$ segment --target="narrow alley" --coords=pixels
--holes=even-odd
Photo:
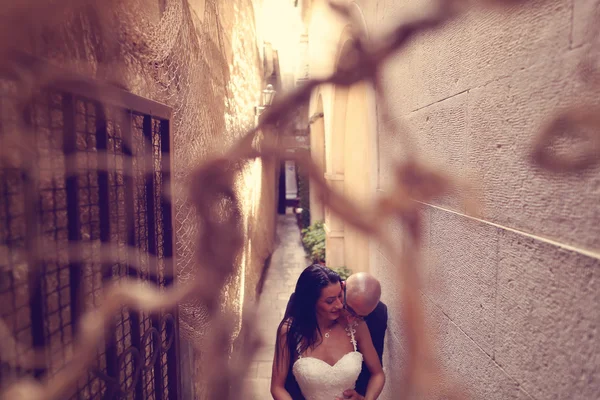
[[[273,255],[262,295],[259,301],[260,329],[264,344],[257,354],[248,375],[248,391],[253,393],[253,399],[257,400],[270,398],[270,381],[275,342],[276,330],[283,316],[289,298],[294,289],[297,278],[302,271],[309,263],[306,256],[300,240],[300,233],[294,214],[278,215],[277,234],[279,244]]]
[[[322,263],[343,278],[365,272],[380,282],[344,286],[342,306],[315,273],[299,291],[290,340],[299,342],[315,363],[297,371],[305,394],[275,389],[275,398],[332,400],[343,388],[370,386],[367,399],[600,400],[600,300],[600,0],[530,0],[461,2],[393,0],[30,0],[3,2],[0,21],[0,400],[269,400],[277,330],[300,273],[313,262]],[[246,357],[253,343],[255,325],[263,341],[254,358]],[[382,377],[367,335],[376,346],[385,372],[384,387],[378,392]],[[338,310],[363,322],[347,327]],[[333,338],[317,352],[314,337]]]

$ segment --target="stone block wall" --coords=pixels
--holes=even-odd
[[[556,175],[536,168],[527,160],[534,136],[552,114],[572,104],[600,103],[599,88],[584,82],[578,70],[584,55],[596,60],[600,57],[596,26],[600,18],[600,3],[596,0],[549,0],[516,2],[508,8],[475,8],[438,31],[419,36],[385,68],[385,86],[396,116],[408,127],[422,155],[455,177],[478,184],[482,210],[478,218],[469,217],[455,194],[424,206],[427,215],[423,298],[438,339],[441,361],[450,375],[464,383],[475,399],[593,399],[600,393],[600,340],[598,336],[600,291],[600,210],[598,203],[600,168],[572,175]],[[371,34],[392,26],[416,9],[412,1],[359,1]],[[383,398],[393,399],[399,383],[393,379],[402,369],[404,356],[402,328],[392,310],[384,363],[389,376]],[[378,121],[380,191],[385,191],[391,179],[391,163],[406,156],[397,132],[388,132],[380,115]],[[394,274],[385,256],[377,251],[372,271],[382,279],[384,299],[392,309],[398,305],[399,293],[388,278]]]
[[[6,15],[17,15],[1,29],[6,33],[2,38],[12,37],[10,45],[29,50],[36,55],[95,78],[106,80],[138,95],[166,104],[173,109],[171,124],[173,161],[175,252],[177,274],[180,281],[191,279],[197,269],[196,238],[200,228],[187,192],[191,173],[206,157],[223,151],[255,124],[254,106],[258,104],[264,82],[254,11],[262,5],[262,0],[137,0],[126,2],[96,1],[81,3],[69,0],[56,1],[50,7],[42,1],[33,0],[7,9]],[[244,305],[256,301],[256,290],[262,266],[274,247],[275,189],[275,166],[273,162],[252,161],[245,164],[236,178],[235,187],[240,199],[246,238],[237,271],[223,290],[222,309],[232,314],[240,321]],[[207,370],[205,337],[210,327],[206,308],[192,299],[179,307],[184,399],[205,399]],[[8,39],[0,42],[1,52],[8,47]]]

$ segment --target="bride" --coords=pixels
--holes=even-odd
[[[326,267],[315,264],[304,269],[297,282],[295,292],[289,304],[284,317],[278,328],[271,383],[271,394],[275,400],[296,400],[289,391],[290,385],[287,372],[291,369],[304,398],[309,400],[362,399],[353,391],[357,378],[360,374],[363,359],[371,374],[364,399],[377,399],[383,388],[385,381],[385,376],[365,321],[354,321],[349,324],[344,308],[341,280],[338,274]]]

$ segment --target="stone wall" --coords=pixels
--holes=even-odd
[[[482,212],[477,220],[466,215],[455,195],[425,206],[427,216],[426,265],[422,275],[427,287],[423,295],[429,317],[437,332],[441,360],[450,374],[464,383],[476,399],[592,399],[600,392],[598,368],[600,314],[595,310],[600,299],[599,260],[600,234],[598,200],[600,168],[575,175],[556,175],[534,168],[527,160],[532,140],[548,117],[563,107],[580,102],[600,102],[597,89],[582,81],[577,68],[586,53],[598,58],[600,49],[592,45],[592,28],[599,20],[600,1],[548,1],[525,1],[509,8],[473,9],[443,29],[417,38],[408,49],[397,55],[385,70],[385,86],[396,115],[410,130],[422,155],[456,177],[479,184]],[[403,332],[393,311],[400,297],[388,278],[394,273],[384,255],[377,251],[373,271],[382,279],[384,299],[392,308],[385,360],[389,378],[384,397],[391,400],[399,382],[393,378],[403,368]],[[360,1],[371,34],[391,26],[415,10],[411,1]],[[390,164],[403,158],[398,132],[386,131],[380,115],[378,123],[380,191],[384,191],[391,178]]]
[[[206,81],[215,87],[215,91],[203,91],[200,101],[209,105],[216,104],[218,109],[205,108],[204,118],[216,118],[220,128],[213,130],[208,125],[202,135],[216,135],[218,139],[212,151],[221,151],[255,123],[253,106],[257,104],[264,83],[262,79],[262,64],[256,36],[255,15],[255,5],[251,0],[191,2],[200,53],[212,47],[212,51],[203,60],[201,73]],[[259,282],[261,267],[274,248],[275,184],[275,164],[267,162],[254,161],[248,163],[242,170],[236,182],[236,188],[242,202],[243,224],[246,237],[245,246],[240,257],[239,269],[229,282],[224,292],[223,311],[232,313],[240,319],[245,305],[254,304],[256,297],[256,286]],[[206,398],[207,383],[205,379],[209,367],[203,357],[204,353],[203,336],[209,328],[202,316],[204,310],[191,304],[181,318],[190,321],[190,340],[194,345],[194,369],[190,380],[194,383],[194,399]],[[220,75],[221,64],[226,66],[224,80],[216,80]],[[196,160],[201,159],[201,154],[195,153]],[[201,336],[193,333],[200,332]]]
[[[83,6],[69,0],[57,1],[52,10],[41,1],[33,0],[7,11],[19,13],[3,30],[23,42],[22,47],[40,56],[93,77],[107,80],[136,94],[164,103],[173,108],[172,122],[175,202],[176,269],[180,281],[191,279],[197,268],[196,238],[199,228],[187,194],[190,172],[208,156],[223,151],[255,124],[254,106],[258,104],[264,81],[255,21],[255,9],[262,4],[261,0],[137,0],[129,2],[86,2]],[[261,269],[274,247],[275,185],[275,164],[253,161],[245,164],[234,184],[240,198],[246,238],[238,269],[223,291],[222,309],[238,318],[238,329],[244,305],[254,303]],[[180,306],[180,319],[184,399],[198,399],[206,397],[206,371],[204,339],[210,326],[203,304],[192,301]],[[0,50],[5,50],[5,40]]]
[[[464,15],[438,31],[419,36],[384,68],[384,87],[392,105],[394,118],[408,128],[421,156],[458,179],[472,182],[479,190],[481,213],[476,219],[467,214],[456,193],[425,206],[425,248],[422,275],[425,286],[422,298],[435,334],[441,361],[450,375],[462,382],[476,399],[594,399],[600,390],[597,367],[600,341],[596,333],[600,318],[595,309],[600,299],[599,268],[600,227],[597,200],[600,177],[600,168],[575,175],[555,175],[532,166],[528,159],[534,136],[552,114],[572,104],[599,102],[598,89],[583,80],[578,70],[585,55],[596,61],[600,58],[597,22],[600,17],[600,3],[596,0],[544,0],[515,2],[510,7],[472,7]],[[383,299],[391,309],[384,361],[388,379],[382,398],[394,400],[401,391],[399,376],[405,363],[403,332],[397,312],[401,296],[394,284],[394,269],[376,246],[371,245],[370,269],[383,283]],[[345,41],[343,23],[327,11],[323,1],[313,1],[307,13],[311,78],[331,73]],[[345,132],[346,141],[358,134],[373,135],[377,150],[374,181],[380,194],[386,191],[392,177],[391,165],[406,156],[398,132],[389,132],[377,111],[371,94],[367,93],[366,111],[373,121],[361,132]],[[351,3],[373,38],[421,11],[423,4],[404,0],[357,1]],[[339,115],[335,88],[323,87],[312,96],[309,115],[323,111],[326,163],[330,167],[336,157],[331,145]],[[397,226],[391,226],[399,241],[403,239]]]

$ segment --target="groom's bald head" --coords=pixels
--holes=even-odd
[[[346,302],[359,316],[366,316],[372,312],[380,301],[381,293],[381,286],[379,282],[375,277],[368,273],[362,272],[350,275],[346,281]]]

